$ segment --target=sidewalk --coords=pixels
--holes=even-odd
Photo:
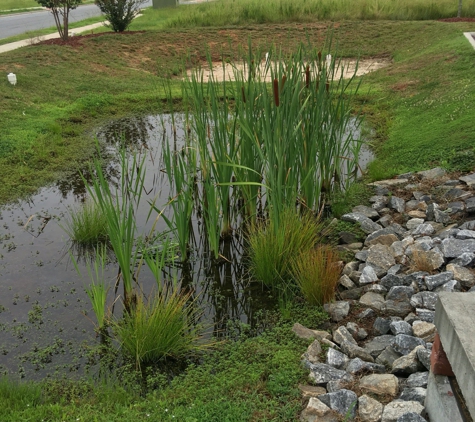
[[[0,45],[0,53],[11,51],[17,49],[21,47],[33,45],[42,41],[52,39],[59,38],[59,34],[57,32],[52,34],[36,37],[7,44]],[[76,34],[92,30],[99,27],[103,26],[106,22],[101,22],[93,24],[71,30],[70,33]]]

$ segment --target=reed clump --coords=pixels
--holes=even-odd
[[[248,237],[250,268],[254,277],[269,287],[280,287],[289,281],[291,272],[291,265],[296,256],[307,253],[312,250],[321,238],[322,225],[310,212],[300,216],[294,209],[286,208],[278,225],[276,219],[270,219],[266,225],[257,225],[252,228]]]
[[[122,319],[113,322],[113,331],[121,346],[124,353],[134,359],[137,367],[140,368],[144,365],[149,365],[167,357],[180,358],[187,356],[198,348],[197,344],[200,337],[199,330],[195,324],[198,315],[197,310],[189,294],[182,294],[176,287],[169,290],[163,290],[158,294],[152,295],[146,300],[140,296],[131,312],[124,315]]]
[[[70,210],[68,217],[66,217],[64,229],[70,238],[74,243],[83,247],[92,247],[98,244],[108,242],[107,223],[106,218],[101,208],[92,201],[86,201],[82,206]]]
[[[327,245],[321,245],[317,247],[303,252],[297,258],[292,261],[291,270],[292,276],[304,297],[310,304],[322,306],[324,304],[334,300],[337,286],[341,271],[341,263],[338,252],[332,247]]]

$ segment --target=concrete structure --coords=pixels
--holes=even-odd
[[[475,32],[468,32],[463,34],[465,35],[465,36],[473,47],[475,50]]]
[[[458,293],[440,292],[435,314],[435,323],[443,350],[439,347],[432,356],[431,363],[432,370],[430,375],[426,402],[426,408],[432,422],[444,422],[448,421],[455,422],[461,417],[451,388],[447,377],[432,373],[437,372],[437,368],[446,366],[442,361],[439,366],[437,357],[446,355],[459,386],[469,413],[475,420],[475,294],[467,293]]]

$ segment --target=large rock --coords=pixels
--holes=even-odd
[[[395,351],[392,347],[388,346],[382,351],[376,359],[376,363],[377,363],[381,364],[390,369],[392,369],[393,364],[395,360],[399,359],[401,356],[401,354]]]
[[[337,369],[344,370],[349,362],[351,360],[345,354],[341,352],[331,348],[330,347],[327,351],[326,359],[326,363],[331,366]]]
[[[302,358],[307,360],[312,363],[316,363],[320,362],[320,356],[322,352],[322,349],[319,341],[315,340],[307,349],[307,351],[303,354]]]
[[[429,372],[417,372],[412,374],[407,378],[406,385],[408,388],[412,388],[419,387],[426,388],[428,383],[428,380]]]
[[[409,300],[415,292],[414,291],[413,287],[409,286],[393,286],[389,291],[386,297],[386,300],[405,301],[409,301]]]
[[[342,351],[348,356],[351,358],[357,358],[357,357],[365,361],[370,362],[374,362],[374,358],[364,349],[352,343],[345,341],[340,345]]]
[[[446,170],[442,168],[439,167],[428,170],[420,171],[417,174],[423,179],[437,179],[444,176],[446,174]]]
[[[408,354],[397,359],[393,363],[391,372],[396,375],[407,375],[415,373],[420,371],[424,369],[417,356],[417,348],[416,348]],[[420,348],[424,348],[424,346],[417,346]]]
[[[392,209],[399,213],[403,213],[405,210],[405,200],[396,196],[391,196],[388,203],[388,208]]]
[[[373,220],[377,220],[380,216],[378,212],[373,208],[366,206],[363,205],[359,205],[355,207],[352,210],[353,213],[360,213]]]
[[[307,385],[300,384],[298,387],[301,392],[304,399],[308,399],[312,397],[318,397],[319,395],[326,394],[327,392],[325,388],[319,386],[315,386]]]
[[[436,250],[430,250],[426,251],[422,250],[418,250],[416,254],[417,256],[416,261],[424,264],[424,268],[427,268],[432,271],[439,269],[444,263],[444,256],[440,251]],[[413,255],[413,261],[415,258]]]
[[[453,279],[454,274],[450,271],[446,271],[432,276],[426,276],[425,278],[425,282],[427,286],[428,290],[433,290],[438,287],[441,286],[449,281]]]
[[[377,317],[374,322],[373,325],[373,330],[376,335],[382,335],[387,334],[390,330],[391,319],[387,318]]]
[[[359,386],[361,390],[375,394],[380,396],[384,396],[388,395],[393,397],[397,395],[398,389],[398,380],[395,375],[387,374],[373,374],[371,375],[365,376],[360,379]]]
[[[363,395],[358,398],[358,414],[361,422],[379,422],[381,418],[383,409],[383,405],[376,400],[366,395]]]
[[[330,381],[335,380],[340,380],[350,381],[353,377],[345,371],[336,369],[328,365],[321,363],[316,364],[309,364],[308,368],[310,371],[309,378],[316,384],[324,384]]]
[[[304,339],[312,339],[316,338],[316,336],[313,330],[311,330],[306,327],[305,327],[299,323],[295,323],[292,329],[292,330],[297,336],[298,337]]]
[[[334,414],[331,409],[317,398],[311,397],[306,408],[302,412],[300,416],[300,422],[337,422],[338,418]]]
[[[413,308],[409,301],[386,300],[380,310],[388,314],[394,315],[400,317],[404,317],[411,312],[412,312]]]
[[[325,404],[329,407],[334,411],[342,415],[348,416],[352,420],[356,415],[356,405],[358,397],[353,391],[344,389],[340,390],[335,392],[329,393],[319,396],[319,400]]]
[[[362,271],[359,279],[359,283],[361,286],[364,285],[374,283],[378,281],[378,277],[374,269],[374,268],[369,265],[367,265]]]
[[[381,309],[385,301],[384,296],[380,294],[371,292],[367,292],[361,297],[359,301],[361,305],[367,306],[378,310],[382,310]]]
[[[370,247],[368,251],[368,256],[366,260],[366,263],[374,267],[382,268],[386,271],[391,267],[396,264],[394,256],[392,254],[389,246],[380,244],[377,244]]]
[[[396,352],[398,352],[403,355],[407,355],[413,351],[417,346],[425,346],[425,342],[421,339],[416,337],[402,334],[398,334],[400,335],[395,336],[394,342],[392,346]]]
[[[415,321],[412,327],[413,331],[413,335],[422,339],[426,342],[432,342],[434,339],[435,334],[435,330],[436,328],[434,324],[423,321]]]
[[[357,343],[350,332],[344,326],[340,326],[334,331],[333,336],[333,341],[339,345],[340,345],[345,341],[355,344],[353,345],[357,345]]]
[[[426,422],[426,419],[425,419],[420,415],[416,413],[412,412],[406,412],[397,419],[397,422]]]
[[[369,354],[375,358],[381,354],[384,349],[389,346],[393,345],[395,340],[395,336],[391,335],[382,335],[380,336],[374,337],[371,341],[367,342],[364,346],[364,348]]]
[[[381,244],[385,245],[390,246],[395,242],[400,240],[396,235],[391,227],[387,227],[372,233],[367,237],[364,243],[365,247],[369,247],[377,244]]]
[[[466,175],[459,178],[459,180],[465,183],[469,186],[475,186],[475,173],[471,173],[473,174]]]
[[[363,231],[368,234],[369,234],[377,230],[382,229],[382,226],[374,222],[368,217],[361,213],[350,213],[342,216],[340,220],[356,223],[358,223]]]
[[[423,308],[431,310],[435,310],[435,306],[437,302],[438,296],[437,292],[433,292],[423,291],[425,292],[420,292],[413,295],[410,300],[411,305],[417,308]]]
[[[407,277],[388,273],[388,274],[381,279],[380,284],[384,287],[389,290],[393,287],[400,286],[409,286],[412,282],[413,281],[407,278]]]
[[[390,329],[392,334],[396,336],[399,334],[405,334],[410,336],[414,333],[410,324],[404,321],[392,321],[390,325]]]
[[[423,405],[424,405],[427,390],[425,388],[419,387],[416,387],[412,388],[408,388],[404,389],[399,397],[400,400],[405,401],[416,401]]]
[[[359,358],[354,358],[347,364],[346,371],[351,374],[354,375],[362,373],[385,373],[385,366],[380,364],[372,363],[363,361]]]
[[[417,352],[416,353],[419,360],[426,370],[430,370],[430,357],[431,353],[429,350],[422,348],[417,348]]]
[[[419,415],[424,411],[424,406],[418,402],[414,401],[393,401],[388,404],[384,408],[382,417],[381,422],[397,422],[398,418],[406,413],[411,412],[415,413]]]
[[[463,240],[451,238],[447,238],[442,240],[441,244],[442,252],[446,258],[456,258],[460,256],[465,253],[475,253],[475,239],[471,239]]]
[[[446,266],[447,271],[452,272],[455,280],[459,281],[462,286],[467,289],[472,288],[475,284],[475,274],[467,268],[462,266],[456,265],[451,263]]]
[[[325,311],[328,313],[333,321],[338,322],[345,318],[348,315],[350,307],[349,303],[346,301],[338,301],[333,303],[325,304],[324,307]]]

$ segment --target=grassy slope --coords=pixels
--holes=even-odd
[[[186,57],[195,62],[204,59],[206,50],[211,46],[214,58],[237,58],[240,43],[245,46],[249,35],[255,44],[265,47],[275,42],[288,51],[299,41],[309,39],[318,45],[323,41],[327,25],[320,23],[252,26],[244,28],[168,30],[122,35],[107,35],[83,40],[78,47],[42,45],[27,47],[2,55],[1,72],[16,72],[19,80],[17,87],[10,87],[5,78],[0,81],[3,94],[0,98],[0,166],[5,169],[0,176],[0,202],[33,192],[40,186],[55,179],[63,172],[79,166],[91,151],[91,138],[83,133],[101,121],[129,113],[156,112],[159,108],[159,98],[162,85],[161,78],[180,73]],[[373,177],[384,177],[400,172],[445,164],[457,151],[473,148],[472,133],[474,86],[467,81],[475,65],[475,53],[461,33],[474,28],[472,23],[366,21],[362,22],[344,22],[336,25],[335,36],[339,41],[339,51],[346,56],[384,56],[394,58],[394,63],[390,67],[367,76],[361,96],[368,118],[378,130],[378,159],[371,168]],[[136,29],[149,25],[158,12],[151,10],[148,19],[134,23]],[[176,95],[180,95],[179,82],[175,80]]]

